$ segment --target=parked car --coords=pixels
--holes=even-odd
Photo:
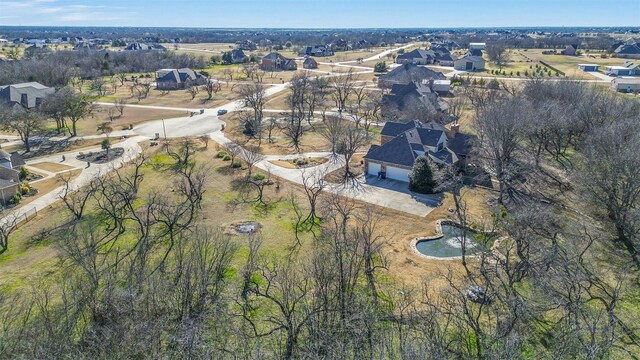
[[[221,109],[217,111],[217,115],[220,116],[226,114],[228,111],[225,109]]]

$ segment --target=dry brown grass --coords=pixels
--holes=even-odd
[[[32,167],[55,173],[64,171],[74,169],[73,167],[66,165],[58,163],[47,162],[44,162],[35,164],[28,166]]]
[[[323,152],[331,150],[330,144],[320,133],[324,125],[320,123],[315,123],[312,127],[305,123],[305,132],[301,139],[300,153],[311,152]],[[277,155],[296,154],[295,150],[291,145],[290,140],[281,129],[274,129],[272,133],[273,143],[267,142],[267,133],[265,130],[259,149],[260,153],[267,155]],[[231,113],[224,118],[227,124],[225,128],[225,135],[237,143],[247,146],[258,147],[259,139],[250,138],[243,134],[244,126],[239,118],[237,114]],[[276,114],[267,114],[267,116],[283,117]]]

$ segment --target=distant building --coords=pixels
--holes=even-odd
[[[401,64],[410,63],[418,65],[422,65],[433,64],[435,60],[435,52],[431,50],[414,49],[412,51],[401,54],[396,57],[396,63]]]
[[[597,72],[599,69],[599,65],[597,64],[579,64],[579,69],[586,72]]]
[[[630,39],[626,42],[618,45],[616,49],[615,48],[613,52],[617,57],[621,58],[625,58],[640,59],[640,46],[632,39]]]
[[[167,49],[163,46],[157,43],[149,44],[148,44],[136,42],[128,44],[125,48],[125,50],[134,51],[148,51],[152,50],[159,51],[166,51]]]
[[[157,90],[171,90],[184,89],[193,86],[201,85],[206,83],[207,79],[204,75],[200,74],[189,68],[185,68],[181,69],[162,69],[157,71],[156,86]]]
[[[458,70],[469,71],[480,71],[484,70],[485,64],[485,60],[480,56],[476,56],[468,55],[454,61],[454,69]]]
[[[634,64],[628,61],[622,66],[605,66],[605,71],[608,75],[615,76],[640,76],[640,63]]]
[[[239,49],[232,49],[231,52],[231,63],[236,64],[242,63],[248,60],[248,58],[243,51],[244,50],[237,48]]]
[[[323,57],[335,55],[331,48],[331,46],[321,45],[316,45],[314,46],[309,46],[305,48],[299,52],[299,55],[304,56],[308,56]]]
[[[303,64],[303,68],[306,69],[316,69],[318,68],[318,64],[316,60],[310,57],[308,57],[304,60]]]
[[[577,53],[578,48],[578,44],[570,44],[572,45],[568,45],[562,52],[563,55],[571,56],[575,56]]]
[[[254,42],[250,40],[242,40],[244,41],[240,41],[236,42],[236,44],[240,50],[253,51],[257,49],[257,44]]]
[[[272,71],[287,70],[285,71],[293,70],[297,70],[297,65],[294,59],[285,58],[284,56],[277,52],[273,52],[268,54],[262,58],[260,66],[262,70],[267,71]]]
[[[407,63],[397,67],[389,72],[378,77],[377,85],[381,88],[390,88],[395,84],[408,84],[412,82],[421,83],[432,79],[435,80],[443,80],[447,78],[440,72],[435,71],[422,66],[419,66],[411,63]]]
[[[611,81],[611,86],[615,91],[629,93],[640,92],[640,78],[635,78],[617,77]]]
[[[0,98],[11,105],[19,105],[25,108],[29,109],[38,107],[41,103],[43,99],[52,94],[55,93],[55,89],[48,87],[36,82],[30,82],[28,83],[23,83],[4,86],[0,86]]]

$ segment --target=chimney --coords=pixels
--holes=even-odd
[[[450,135],[451,137],[455,137],[457,133],[458,133],[460,128],[460,124],[456,123],[455,123],[450,126]]]

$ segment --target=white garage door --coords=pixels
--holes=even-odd
[[[377,177],[381,167],[380,164],[374,163],[368,163],[368,174],[371,175],[375,176]]]
[[[409,177],[408,177],[411,171],[394,167],[387,166],[386,177],[387,178],[400,181],[407,182],[409,181]]]

